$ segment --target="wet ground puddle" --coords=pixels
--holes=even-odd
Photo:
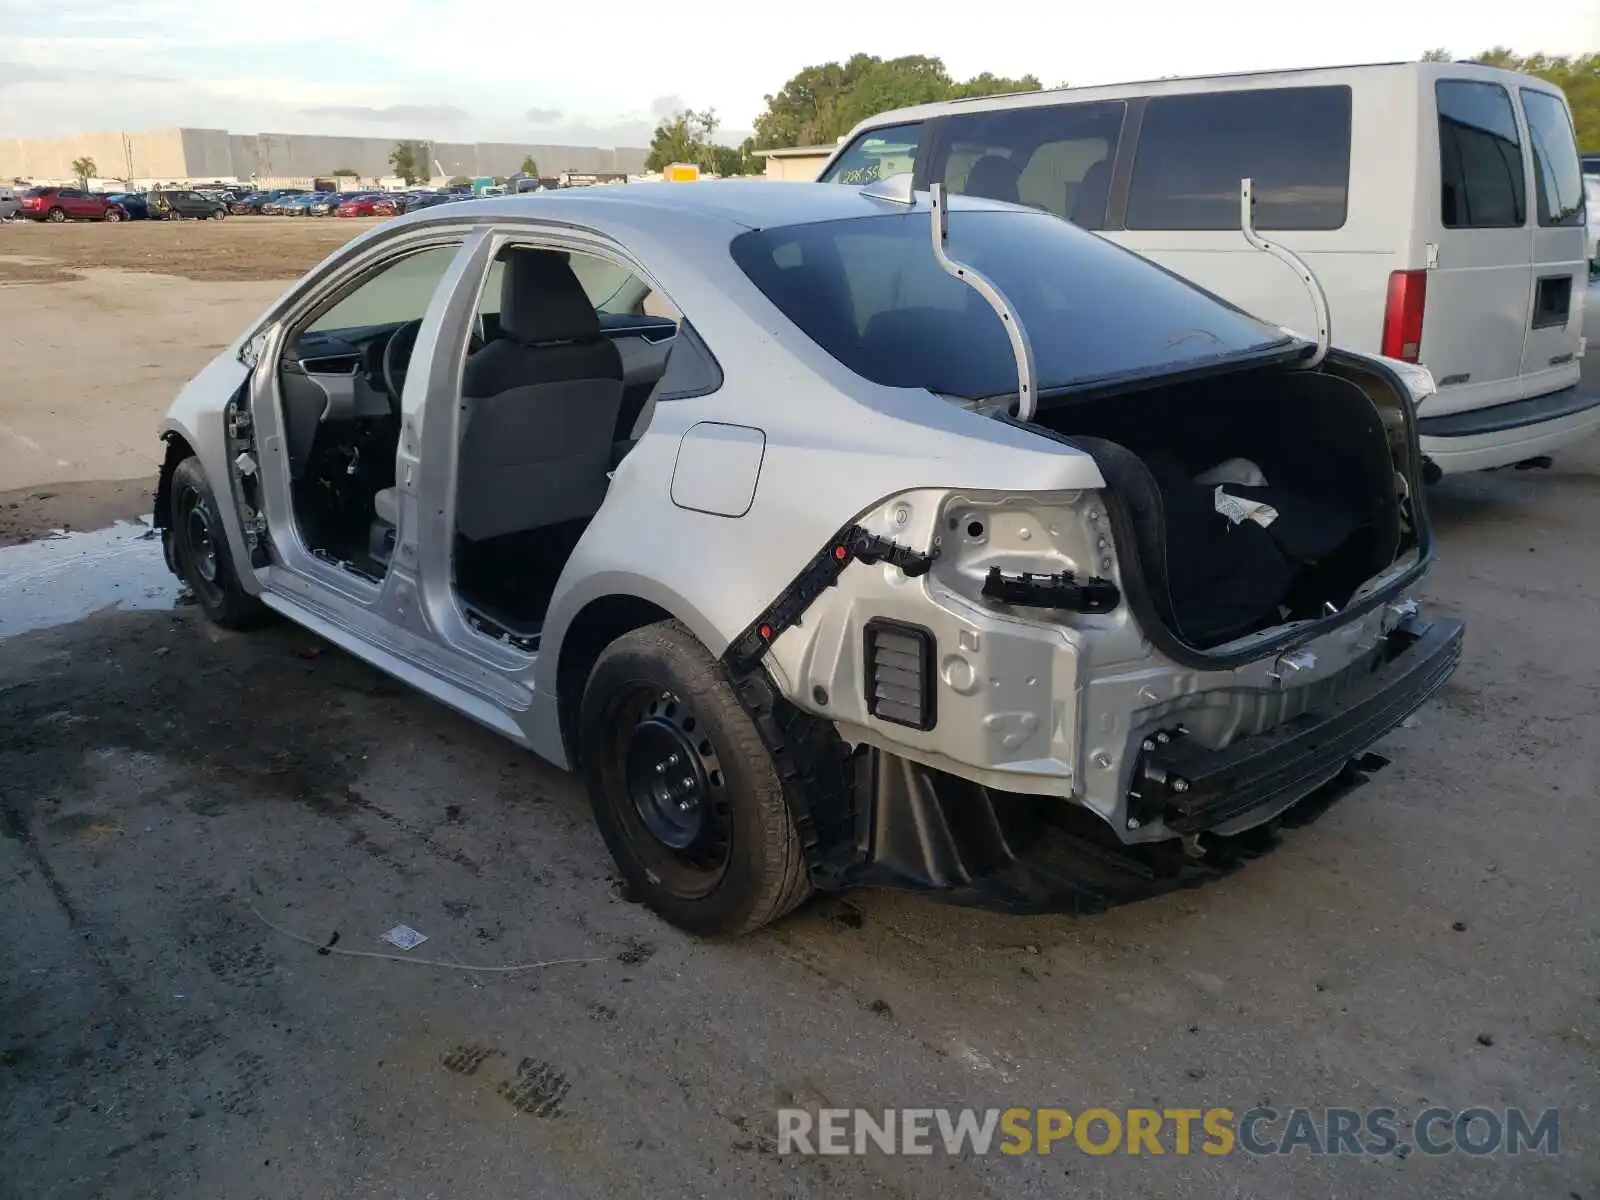
[[[183,589],[166,567],[158,532],[144,522],[118,522],[110,527],[90,532],[59,533],[20,545],[0,548],[0,639],[72,622],[106,609],[157,609],[174,607]]]

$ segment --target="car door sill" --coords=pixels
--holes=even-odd
[[[503,678],[486,690],[436,661],[437,651],[404,657],[373,642],[323,606],[268,589],[260,597],[268,607],[369,664],[524,747],[528,744],[526,735],[513,714],[528,707],[529,697],[526,690]],[[384,636],[422,648],[421,640],[402,630],[387,625]]]

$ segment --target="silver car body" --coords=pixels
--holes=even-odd
[[[999,554],[1043,572],[1071,567],[1119,580],[1121,568],[1100,495],[1106,480],[1089,454],[920,391],[878,386],[851,372],[793,326],[729,257],[729,240],[750,228],[884,213],[886,201],[830,185],[719,182],[563,191],[469,202],[406,215],[367,233],[314,269],[182,390],[161,428],[198,455],[222,507],[233,562],[249,565],[254,541],[270,542],[270,563],[242,575],[271,608],[559,766],[571,766],[570,730],[563,730],[561,658],[574,629],[616,597],[642,600],[679,620],[720,657],[814,557],[853,524],[909,547],[943,546],[931,571],[913,579],[889,564],[853,565],[771,644],[764,663],[775,686],[796,707],[832,722],[844,738],[991,788],[1074,800],[1097,812],[1126,843],[1172,836],[1158,822],[1135,829],[1125,813],[1133,761],[1146,734],[1181,718],[1213,745],[1278,726],[1315,702],[1326,682],[1368,655],[1413,610],[1392,597],[1325,630],[1307,628],[1291,651],[1234,645],[1216,667],[1174,662],[1147,638],[1125,605],[1106,615],[1035,621],[998,611],[979,597],[985,569]],[[656,405],[641,438],[616,469],[604,503],[562,572],[536,650],[493,639],[470,626],[452,589],[458,393],[470,325],[492,261],[507,239],[598,255],[624,266],[684,313],[721,365],[720,387]],[[275,369],[285,330],[374,263],[440,239],[463,239],[425,313],[403,392],[397,542],[386,579],[374,583],[308,553],[291,511]],[[877,719],[866,711],[860,630],[869,616],[903,620],[931,629],[940,648],[937,728],[923,731]],[[242,467],[229,450],[224,411],[240,388],[248,391],[262,494],[262,521],[247,531],[227,483]],[[1414,553],[1367,587],[1379,593],[1420,568]],[[951,214],[1005,205],[956,197]],[[1253,811],[1240,827],[1273,815]]]

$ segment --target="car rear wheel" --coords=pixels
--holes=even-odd
[[[109,223],[116,223],[123,220],[123,215],[120,209],[113,208],[108,208],[103,219]]]
[[[47,214],[47,220],[54,223],[59,223],[66,220],[66,215],[63,209],[56,207],[50,209]]]
[[[220,221],[224,219],[227,214],[225,209],[219,208],[213,214],[213,219]]]
[[[580,761],[598,827],[631,891],[665,920],[695,935],[724,936],[748,933],[777,919],[798,905],[811,891],[805,858],[773,760],[722,667],[683,625],[670,620],[635,630],[607,646],[596,663],[582,697],[577,740]]]
[[[217,503],[197,457],[184,459],[173,472],[170,500],[170,523],[165,535],[170,541],[169,563],[173,563],[207,617],[220,626],[235,630],[253,627],[263,619],[267,611],[258,598],[244,592],[233,563]]]

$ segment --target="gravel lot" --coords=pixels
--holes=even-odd
[[[226,636],[172,602],[149,543],[123,533],[77,569],[51,574],[52,542],[0,549],[0,1197],[930,1196],[1600,1197],[1600,873],[1596,873],[1600,706],[1600,444],[1539,470],[1448,480],[1432,497],[1441,553],[1422,598],[1469,621],[1467,660],[1445,693],[1382,747],[1395,764],[1271,853],[1217,884],[1088,919],[1002,917],[879,892],[817,901],[767,933],[730,945],[688,940],[619,894],[581,793],[570,779],[291,628]],[[71,513],[86,528],[142,508],[154,462],[150,431],[172,388],[278,291],[280,283],[102,273],[111,251],[188,260],[160,237],[227,239],[229,261],[319,259],[343,223],[291,228],[232,220],[216,225],[0,230],[0,244],[87,276],[0,288],[0,379],[0,461],[0,540],[23,541]],[[1559,1158],[1091,1157],[1067,1146],[1048,1157],[794,1158],[774,1153],[778,1106],[1250,1107],[1257,1106],[1560,1108]],[[582,959],[498,974],[324,953],[388,950],[378,935],[402,922],[429,936],[411,955],[471,967]]]

